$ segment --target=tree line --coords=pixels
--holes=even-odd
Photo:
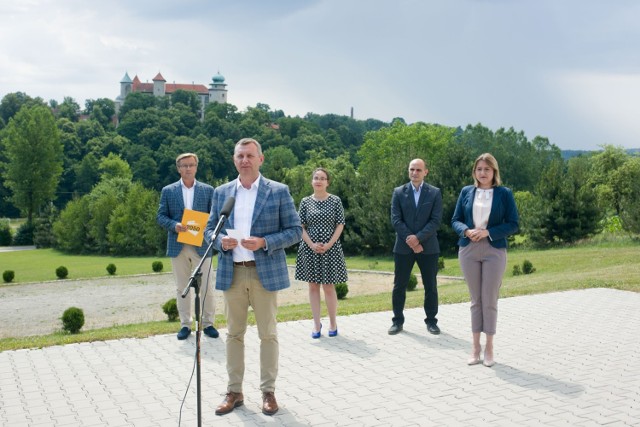
[[[489,151],[498,159],[504,184],[513,189],[520,213],[522,242],[540,247],[574,242],[593,235],[604,229],[640,234],[640,158],[613,146],[565,160],[559,148],[540,135],[529,140],[522,131],[502,128],[494,131],[480,124],[452,127],[420,122],[408,125],[401,117],[389,123],[373,119],[361,120],[333,114],[291,117],[262,103],[240,112],[234,104],[209,104],[202,115],[196,94],[179,90],[172,95],[160,98],[131,92],[117,115],[114,102],[108,99],[87,100],[83,109],[70,97],[61,103],[44,101],[19,92],[5,95],[0,103],[0,217],[27,217],[27,221],[11,240],[15,244],[35,243],[38,247],[54,247],[66,252],[126,255],[161,255],[165,249],[165,234],[154,222],[161,187],[178,180],[174,159],[181,152],[196,152],[200,158],[197,179],[216,186],[238,176],[232,161],[234,143],[242,137],[253,137],[262,143],[265,158],[262,175],[287,184],[296,203],[312,192],[310,174],[319,165],[328,169],[333,177],[329,191],[343,199],[347,224],[342,238],[345,251],[351,254],[385,254],[391,252],[394,236],[389,213],[392,188],[407,182],[407,165],[412,158],[425,158],[430,172],[426,180],[443,191],[443,224],[438,234],[444,253],[454,253],[456,238],[449,223],[461,187],[472,183],[471,168],[476,156]],[[0,220],[0,229],[9,227]]]

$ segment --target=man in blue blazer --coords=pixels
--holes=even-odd
[[[406,299],[406,290],[413,267],[416,261],[420,270],[425,293],[424,300],[425,322],[429,333],[440,334],[436,316],[438,311],[437,273],[440,249],[437,234],[442,218],[442,196],[439,189],[424,182],[428,172],[425,160],[415,159],[410,162],[408,170],[410,182],[394,189],[391,204],[391,221],[396,233],[396,241],[393,249],[394,257],[394,287],[392,293],[393,319],[388,334],[394,335],[402,331],[405,318],[403,312]]]
[[[278,369],[279,346],[277,332],[277,291],[290,287],[285,248],[301,241],[302,231],[301,222],[287,186],[264,178],[259,171],[264,159],[260,145],[255,139],[245,138],[236,143],[233,160],[240,176],[235,180],[215,189],[211,214],[204,236],[209,242],[215,237],[214,246],[219,252],[215,288],[224,291],[227,320],[226,362],[229,379],[225,398],[215,411],[217,415],[224,415],[243,404],[244,350],[244,336],[246,331],[249,305],[253,308],[260,340],[260,386],[263,401],[262,412],[267,415],[273,415],[279,410],[274,392]],[[213,235],[223,206],[230,197],[235,197],[235,207],[217,237]]]
[[[179,181],[166,186],[162,189],[159,207],[157,213],[157,223],[167,231],[167,256],[171,257],[172,268],[176,282],[176,300],[181,323],[181,328],[176,337],[180,340],[185,340],[191,334],[193,293],[189,293],[188,298],[180,297],[195,267],[199,264],[208,246],[204,241],[199,247],[181,243],[177,241],[179,232],[187,231],[187,225],[181,223],[184,211],[186,209],[209,213],[211,209],[214,188],[212,186],[196,181],[195,176],[197,171],[198,159],[197,155],[193,153],[184,153],[179,155],[176,160],[177,170],[181,177]],[[212,338],[216,338],[220,335],[214,326],[215,312],[214,292],[211,283],[211,254],[209,254],[202,266],[202,277],[200,289],[200,297],[203,304],[202,317],[203,333]]]

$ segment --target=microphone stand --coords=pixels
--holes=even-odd
[[[215,241],[226,219],[226,215],[222,215],[214,231],[211,236],[211,242],[208,246],[198,265],[197,265],[189,279],[187,286],[185,287],[181,296],[183,299],[187,296],[191,287],[194,287],[195,297],[195,310],[196,332],[196,385],[197,407],[197,415],[198,427],[202,426],[201,418],[202,414],[201,405],[201,361],[200,352],[201,348],[200,343],[201,332],[200,295],[200,290],[202,273],[201,268],[209,253],[212,249]]]

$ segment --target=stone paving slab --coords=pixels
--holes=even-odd
[[[311,340],[311,320],[280,323],[280,370],[276,393],[281,409],[273,418],[260,413],[258,342],[256,327],[249,328],[246,339],[245,405],[222,418],[213,414],[226,389],[225,352],[225,329],[218,340],[201,337],[202,425],[255,426],[504,426],[631,426],[640,424],[640,294],[607,289],[583,290],[501,299],[495,357],[498,363],[493,368],[466,365],[470,344],[468,303],[440,306],[441,336],[427,334],[421,309],[407,310],[404,333],[388,337],[391,313],[385,312],[339,317],[339,337]],[[142,339],[126,339],[0,353],[0,426],[160,426],[197,426],[196,392],[194,366],[195,336],[181,343],[171,334]]]

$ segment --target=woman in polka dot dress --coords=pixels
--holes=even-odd
[[[342,203],[339,197],[328,193],[327,189],[330,184],[330,175],[324,168],[317,168],[312,174],[313,195],[303,198],[300,204],[299,213],[303,229],[302,242],[300,243],[296,263],[295,279],[309,282],[309,298],[314,321],[314,328],[311,335],[315,339],[320,338],[322,325],[320,321],[321,307],[320,287],[323,288],[330,324],[328,335],[333,338],[338,335],[336,315],[337,311],[337,296],[334,284],[347,281],[347,271],[343,252],[339,238],[344,228],[345,221]]]

